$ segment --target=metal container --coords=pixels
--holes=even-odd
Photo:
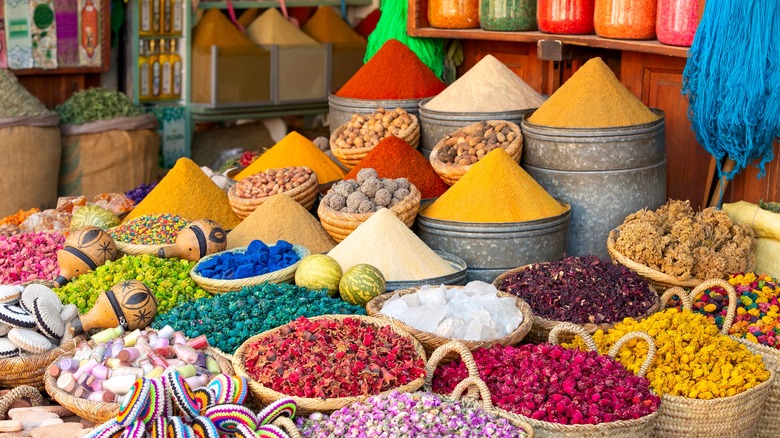
[[[531,109],[510,111],[492,112],[443,112],[426,109],[425,106],[432,98],[426,98],[419,102],[419,119],[421,130],[421,138],[420,149],[422,154],[428,159],[430,154],[437,143],[450,133],[474,123],[490,120],[501,120],[513,122],[519,125],[523,119],[523,115],[536,109]]]
[[[622,223],[627,216],[644,208],[655,209],[666,201],[666,168],[664,132],[665,120],[662,110],[650,109],[661,117],[656,121],[640,125],[610,128],[564,128],[535,125],[526,121],[531,114],[526,115],[521,125],[524,138],[522,166],[548,193],[571,204],[572,219],[569,234],[567,255],[595,255],[608,260],[606,241],[610,231]]]
[[[428,285],[462,285],[466,283],[467,272],[467,264],[463,259],[447,252],[433,250],[434,252],[449,263],[457,272],[445,276],[435,277],[414,281],[386,281],[386,290],[387,292],[419,286]]]
[[[380,108],[390,109],[401,108],[412,114],[417,115],[421,99],[389,100],[369,100],[346,98],[340,97],[331,93],[328,97],[329,103],[329,111],[328,115],[331,134],[339,127],[349,121],[353,114],[371,114]]]
[[[416,225],[417,234],[431,249],[457,254],[467,263],[467,281],[479,280],[491,283],[503,272],[523,265],[560,259],[566,251],[569,224],[571,216],[569,208],[563,213],[553,217],[528,222],[479,223],[448,221],[435,219],[418,214]]]

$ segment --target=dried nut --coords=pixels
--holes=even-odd
[[[388,111],[380,107],[377,111],[367,118],[358,114],[354,114],[348,123],[346,123],[344,130],[334,141],[335,146],[342,149],[357,148],[372,148],[384,138],[390,135],[395,135],[399,136],[412,125],[413,121],[410,115],[404,110],[400,108]]]
[[[296,166],[276,169],[271,169],[245,178],[236,185],[236,195],[241,198],[247,199],[262,198],[274,195],[283,192],[288,191],[305,183],[311,178],[312,170],[305,167]]]
[[[459,165],[469,165],[475,163],[496,147],[507,148],[517,135],[511,130],[506,122],[488,122],[482,121],[463,128],[444,138],[442,146],[438,149],[437,156],[438,160],[444,163]]]

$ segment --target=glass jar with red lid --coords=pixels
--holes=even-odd
[[[597,35],[608,38],[642,40],[655,38],[657,0],[596,0],[594,14],[594,26]]]
[[[670,45],[690,47],[692,44],[699,20],[699,0],[658,0],[656,31],[659,42]]]
[[[431,26],[435,28],[452,29],[459,29],[480,28],[480,23],[479,18],[480,0],[429,0],[428,7],[428,20]]]
[[[538,27],[541,32],[557,34],[571,34],[575,35],[594,34],[594,16],[595,0],[538,0],[537,15]]]

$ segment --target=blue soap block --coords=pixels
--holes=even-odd
[[[257,275],[256,270],[254,266],[250,264],[243,264],[245,265],[238,266],[235,271],[233,278],[246,278],[251,277]]]

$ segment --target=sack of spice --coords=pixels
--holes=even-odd
[[[54,207],[57,201],[56,180],[59,170],[61,155],[61,139],[57,128],[58,118],[56,114],[50,111],[35,97],[26,90],[9,70],[0,69],[0,166],[3,170],[3,176],[0,180],[0,217],[5,217],[19,211],[34,208],[44,209]]]
[[[99,88],[92,88],[76,93],[55,109],[60,116],[63,148],[63,156],[59,184],[59,194],[63,196],[84,195],[91,197],[104,192],[124,192],[144,183],[153,183],[156,179],[161,138],[156,131],[158,125],[155,116],[146,114],[141,108],[134,106],[130,99],[122,93]]]
[[[735,203],[725,203],[722,208],[731,218],[734,222],[752,227],[756,235],[756,244],[755,251],[756,261],[755,272],[759,274],[767,274],[773,277],[780,277],[780,210],[776,207],[776,203],[762,201],[757,205],[743,200]]]

